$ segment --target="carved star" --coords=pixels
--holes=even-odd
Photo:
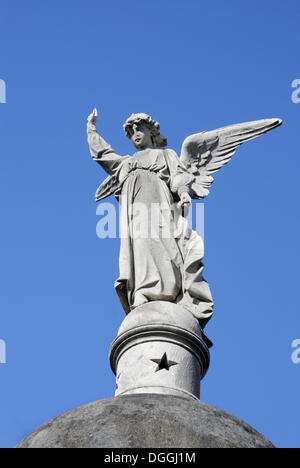
[[[168,372],[170,368],[171,367],[176,365],[179,364],[173,361],[169,361],[165,352],[161,359],[150,359],[158,365],[155,371],[156,372],[157,372],[164,369],[166,369]]]

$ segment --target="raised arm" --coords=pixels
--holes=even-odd
[[[110,145],[98,134],[96,126],[96,122],[98,117],[98,113],[96,109],[92,113],[88,118],[87,128],[88,140],[91,155],[94,160],[101,165],[106,172],[111,175],[115,173],[123,159],[123,157],[116,154]]]

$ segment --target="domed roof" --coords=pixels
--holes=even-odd
[[[77,408],[50,421],[38,429],[22,441],[16,448],[165,448],[275,448],[272,444],[254,429],[240,420],[218,409],[195,400],[177,396],[154,394],[136,394],[102,400]]]

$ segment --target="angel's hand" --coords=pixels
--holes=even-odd
[[[191,203],[192,201],[190,196],[188,192],[184,192],[181,194],[180,201],[178,204],[178,207],[188,207]]]
[[[190,206],[192,201],[190,196],[188,192],[183,192],[180,196],[180,200],[178,204],[178,207],[182,209],[182,214],[185,218],[188,215]]]
[[[94,124],[94,126],[98,118],[98,112],[96,108],[95,108],[92,113],[88,116],[88,120],[87,118],[89,124]]]
[[[183,192],[180,197],[180,200],[178,204],[178,207],[182,209],[182,213],[185,218],[188,214],[190,206],[192,201],[190,196],[188,192]]]

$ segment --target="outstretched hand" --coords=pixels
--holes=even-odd
[[[98,118],[98,112],[96,108],[95,108],[92,113],[88,116],[88,123],[95,124]]]

